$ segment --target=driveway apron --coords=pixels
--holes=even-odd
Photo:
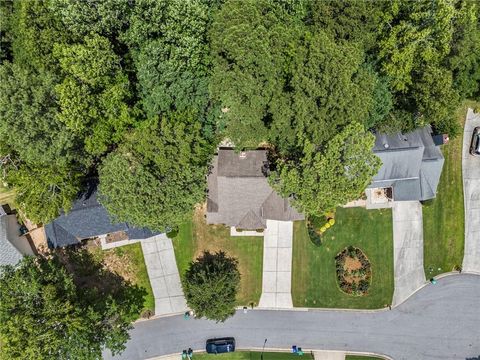
[[[182,288],[179,274],[175,259],[172,241],[165,234],[161,234],[141,241],[141,244],[150,281],[155,299],[155,315],[165,315],[178,313],[186,311],[187,307]]]
[[[426,282],[423,263],[423,220],[421,204],[417,201],[403,201],[401,202],[394,202],[393,209],[394,264],[394,279],[395,285],[392,305],[396,306],[402,303]]]
[[[264,232],[263,274],[262,281],[262,295],[259,303],[259,307],[264,308],[293,308],[291,293],[291,278],[292,256],[293,222],[289,221],[283,221],[267,220],[267,227]]]
[[[480,157],[471,156],[469,152],[473,130],[476,126],[480,126],[480,114],[475,114],[472,109],[468,109],[466,122],[464,127],[462,168],[464,189],[465,223],[465,240],[464,257],[462,271],[476,273],[480,273]]]

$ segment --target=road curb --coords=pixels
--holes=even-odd
[[[338,308],[312,308],[304,307],[282,308],[271,308],[247,307],[246,312],[255,311],[281,311],[304,312],[322,312],[326,311],[333,312],[349,312],[372,313],[378,313],[391,311],[389,307],[374,309],[360,309]],[[434,279],[440,279],[451,276],[473,275],[480,276],[480,273],[468,271],[468,272],[451,271],[449,272],[440,274],[434,277]],[[157,319],[171,317],[185,314],[183,312],[179,312],[177,313],[159,315],[155,315],[147,319],[138,319],[133,323],[138,323]],[[432,284],[427,280],[423,285],[410,294],[405,300],[398,304],[390,308],[394,309],[396,308],[405,302],[418,292],[427,286]],[[244,307],[236,307],[236,311],[245,311]]]
[[[313,352],[324,352],[328,351],[335,352],[341,352],[347,355],[373,356],[380,359],[389,360],[394,360],[393,358],[385,354],[381,354],[369,352],[356,352],[340,350],[310,349],[303,349],[304,353],[311,353],[313,357]],[[267,352],[290,353],[292,348],[269,348],[255,347],[250,348],[238,348],[238,351],[242,351],[259,352],[263,351]],[[172,360],[176,358],[181,360],[181,353],[174,353],[172,354],[159,356],[145,359],[146,360]],[[192,352],[195,354],[202,354],[206,352],[202,350],[196,350]]]

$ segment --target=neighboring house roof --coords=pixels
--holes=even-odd
[[[375,145],[373,149],[374,153],[381,159],[383,164],[368,188],[392,187],[394,200],[399,201],[422,200],[420,201],[431,199],[435,197],[443,166],[444,158],[439,147],[434,143],[430,126],[427,126],[406,134],[397,133],[392,135],[382,134],[377,134]]]
[[[20,237],[19,228],[15,215],[4,215],[6,214],[0,216],[0,265],[14,265],[20,261],[25,253],[27,255],[32,255],[33,253],[25,237]]]
[[[220,149],[212,162],[212,167],[208,177],[207,220],[208,224],[223,224],[247,230],[266,228],[266,219],[284,221],[301,220],[305,217],[295,210],[290,204],[289,200],[281,197],[269,186],[267,179],[268,163],[266,150],[255,150],[238,153],[231,149]]]
[[[130,239],[142,239],[150,237],[157,234],[145,228],[135,228],[124,222],[116,223],[112,221],[107,211],[97,200],[97,194],[94,190],[93,192],[83,194],[79,199],[75,201],[71,209],[68,213],[64,213],[50,223],[45,226],[45,231],[48,243],[50,247],[61,247],[78,244],[82,240],[118,231],[125,231]]]

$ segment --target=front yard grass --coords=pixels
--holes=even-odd
[[[213,359],[222,360],[261,360],[261,352],[245,351],[237,351],[232,353],[216,354],[199,353],[201,354],[194,353],[193,359],[204,360],[215,360]],[[301,359],[306,360],[312,360],[313,356],[307,352],[303,356],[299,356],[295,354],[291,353],[279,352],[263,352],[263,360],[297,360]]]
[[[455,139],[451,139],[449,144],[441,146],[445,161],[435,200],[429,205],[423,207],[424,239],[424,266],[427,279],[435,276],[441,273],[448,272],[461,267],[463,259],[464,247],[464,208],[462,166],[463,130]],[[465,101],[458,110],[456,116],[463,129],[467,108],[480,106],[479,102]]]
[[[262,290],[263,237],[231,237],[229,228],[219,225],[207,225],[204,216],[204,209],[199,208],[195,211],[192,221],[186,223],[179,227],[178,234],[172,238],[175,251],[175,255],[180,275],[183,276],[188,268],[190,262],[194,260],[205,250],[213,252],[221,250],[238,259],[239,270],[241,275],[240,288],[237,295],[237,303],[241,306],[246,306],[251,304],[258,305]]]
[[[336,212],[335,225],[324,233],[321,246],[315,246],[309,237],[305,221],[295,222],[294,227],[292,280],[292,295],[294,306],[301,307],[350,308],[377,309],[391,304],[394,286],[393,265],[393,248],[392,215],[390,209],[378,210],[367,210],[363,208],[338,208]],[[350,245],[360,248],[370,260],[372,272],[371,285],[367,296],[354,296],[348,295],[341,291],[337,282],[335,264],[335,255]]]
[[[89,249],[94,255],[101,258],[109,270],[116,273],[124,278],[124,279],[145,289],[147,293],[145,297],[144,308],[143,312],[148,310],[154,312],[155,302],[153,293],[147,271],[142,250],[140,242],[134,244],[128,245],[108,250],[102,250],[97,247]]]

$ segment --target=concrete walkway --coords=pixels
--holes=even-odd
[[[462,166],[464,189],[465,223],[465,240],[464,257],[462,271],[469,272],[480,273],[480,157],[470,155],[469,150],[471,143],[473,130],[476,126],[480,126],[480,114],[474,114],[472,109],[468,109],[466,122],[464,129]]]
[[[395,287],[392,305],[396,306],[402,303],[426,282],[423,263],[423,226],[422,205],[417,201],[403,201],[401,202],[394,202],[392,211],[393,217],[394,262],[394,277]]]
[[[165,234],[161,234],[141,241],[141,244],[150,281],[155,299],[155,315],[165,315],[183,312],[187,310],[186,302],[184,296],[174,254],[173,246],[171,240]]]
[[[345,360],[345,356],[346,356],[345,352],[333,351],[313,351],[314,359],[317,360]]]
[[[259,305],[260,308],[293,308],[291,293],[291,279],[292,257],[293,222],[289,221],[281,221],[267,220],[267,227],[264,233],[263,273],[262,282],[262,293]]]

